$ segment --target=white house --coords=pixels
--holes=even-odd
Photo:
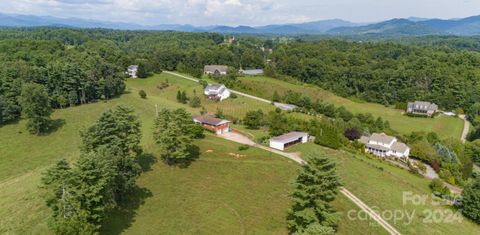
[[[204,90],[204,93],[209,99],[214,100],[222,101],[230,97],[230,91],[222,84],[208,84]]]
[[[138,65],[130,65],[127,69],[127,73],[130,77],[135,78],[137,78]]]
[[[288,133],[280,136],[274,137],[270,139],[269,144],[270,147],[275,149],[282,150],[282,151],[286,148],[298,143],[306,143],[308,140],[308,133],[302,132],[290,132]]]
[[[228,70],[228,66],[224,65],[205,65],[204,68],[204,73],[208,75],[226,75]]]
[[[407,145],[403,143],[398,141],[395,137],[389,136],[384,133],[373,133],[370,137],[364,136],[360,138],[359,142],[365,144],[365,148],[366,152],[371,153],[377,156],[384,157],[393,157],[397,158],[408,159],[410,151],[410,149]]]

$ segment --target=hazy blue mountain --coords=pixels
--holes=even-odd
[[[373,24],[364,26],[352,27],[342,27],[333,29],[328,31],[329,34],[348,35],[377,35],[400,36],[410,36],[414,35],[417,36],[424,35],[441,34],[442,32],[422,23],[424,22],[415,22],[405,19],[395,19],[391,20]]]
[[[346,21],[339,19],[325,20],[293,24],[276,24],[261,26],[240,26],[234,27],[221,25],[199,26],[176,24],[162,24],[150,26],[132,23],[98,21],[94,20],[71,18],[59,18],[46,16],[16,15],[0,14],[0,26],[17,27],[53,26],[64,27],[87,28],[102,28],[136,30],[166,30],[192,32],[213,32],[237,34],[247,33],[250,34],[319,34],[342,35],[367,35],[376,36],[376,35],[393,37],[400,36],[414,36],[443,34],[464,35],[480,35],[480,16],[474,16],[461,19],[452,19],[448,20],[436,19],[430,19],[415,17],[410,17],[406,19],[394,19],[378,23],[364,24],[360,24]]]
[[[446,33],[458,35],[476,35],[480,34],[480,16],[473,16],[462,19],[448,20],[434,19],[422,22],[422,23],[431,27],[439,31]]]

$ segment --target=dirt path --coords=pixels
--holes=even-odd
[[[463,120],[464,122],[464,126],[461,137],[461,140],[464,144],[466,141],[466,140],[469,130],[470,126],[470,122],[467,119],[465,115],[459,115],[459,118]]]
[[[258,144],[254,142],[247,137],[237,132],[230,132],[218,136],[231,141],[240,143],[245,144],[265,150],[279,155],[287,158],[301,165],[307,163],[302,159],[300,158],[299,154],[295,153],[290,153],[281,151]],[[400,233],[392,226],[379,215],[358,198],[352,193],[342,186],[339,191],[343,194],[353,202],[379,224],[388,232],[393,235],[400,235]]]
[[[257,144],[251,140],[247,137],[237,132],[229,132],[218,136],[219,137],[235,142],[249,145],[255,147],[260,148],[265,150],[287,158],[299,164],[303,164],[307,163],[297,154],[284,152],[261,145]],[[353,202],[370,216],[374,220],[378,223],[388,232],[393,235],[399,235],[400,233],[392,226],[382,218],[374,211],[354,195],[349,191],[345,188],[341,187],[339,191],[343,194]],[[254,96],[241,92],[235,91],[230,89],[231,92],[240,95],[257,100],[262,102],[271,103],[271,101],[258,97]],[[199,82],[199,80],[182,75],[174,72],[164,71],[165,73],[192,81]]]

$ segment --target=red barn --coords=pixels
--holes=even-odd
[[[197,116],[193,118],[193,122],[200,124],[206,129],[210,130],[216,133],[217,134],[222,134],[230,131],[230,129],[229,125],[230,121],[217,118],[211,115],[204,115],[200,116]]]

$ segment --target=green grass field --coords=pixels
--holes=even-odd
[[[238,145],[209,135],[206,139],[196,141],[202,151],[199,159],[186,169],[168,167],[159,161],[153,164],[138,180],[139,190],[126,209],[111,214],[104,227],[102,234],[286,234],[285,218],[289,205],[288,195],[292,188],[298,166],[292,162],[262,150],[255,149],[239,152]],[[144,80],[134,79],[127,81],[127,93],[116,99],[55,111],[51,117],[64,123],[56,131],[44,136],[34,136],[25,132],[25,121],[0,127],[0,234],[49,234],[47,222],[50,212],[45,205],[39,185],[42,172],[58,160],[64,158],[73,161],[78,158],[80,141],[79,130],[90,125],[106,110],[120,104],[128,105],[134,108],[142,123],[143,138],[142,145],[146,152],[158,159],[158,150],[151,135],[156,106],[172,108],[183,107],[193,113],[200,112],[175,101],[176,89],[181,88],[193,93],[193,89],[201,92],[201,87],[194,83],[162,74]],[[345,212],[357,207],[342,195],[333,204],[341,214],[342,220],[339,225],[339,234],[385,234],[384,230],[377,225],[362,221],[348,220]],[[239,98],[220,103],[202,100],[209,110],[215,110],[219,106],[225,114],[242,116],[249,110],[273,108],[269,105]],[[154,87],[166,78],[170,81],[171,87],[161,91]],[[139,89],[144,89],[148,95],[147,99],[142,99],[137,95]]]
[[[380,212],[380,215],[403,234],[480,234],[480,226],[466,219],[459,214],[462,221],[460,222],[455,221],[449,222],[449,217],[455,210],[450,206],[433,205],[432,202],[431,192],[428,186],[430,180],[411,174],[406,170],[390,165],[385,162],[378,159],[372,159],[362,156],[354,156],[354,154],[341,151],[337,151],[322,147],[311,143],[301,145],[297,145],[290,149],[291,152],[301,152],[307,155],[323,155],[328,157],[337,162],[337,169],[345,187],[373,209]],[[404,193],[412,193],[412,195],[427,196],[429,199],[424,203],[415,204],[409,201],[404,204],[403,199]],[[406,215],[405,211],[410,214],[414,213],[413,219],[411,223],[407,223],[406,217],[396,222],[387,212],[396,210],[401,210],[403,215]],[[434,220],[434,223],[429,223],[428,212],[433,212],[438,220]]]
[[[291,83],[263,76],[244,76],[239,80],[249,88],[248,92],[266,99],[271,99],[276,90],[279,94],[283,94],[290,90],[307,95],[314,100],[318,100],[333,104],[337,106],[343,106],[353,113],[370,113],[376,117],[380,116],[385,120],[389,121],[392,128],[402,134],[409,134],[414,131],[436,132],[440,137],[445,138],[451,137],[456,138],[460,138],[463,128],[463,121],[458,118],[440,115],[433,119],[429,118],[416,118],[403,115],[401,110],[398,110],[378,104],[372,103],[352,101],[352,100],[337,96],[330,92],[324,90],[315,85],[296,83]]]

